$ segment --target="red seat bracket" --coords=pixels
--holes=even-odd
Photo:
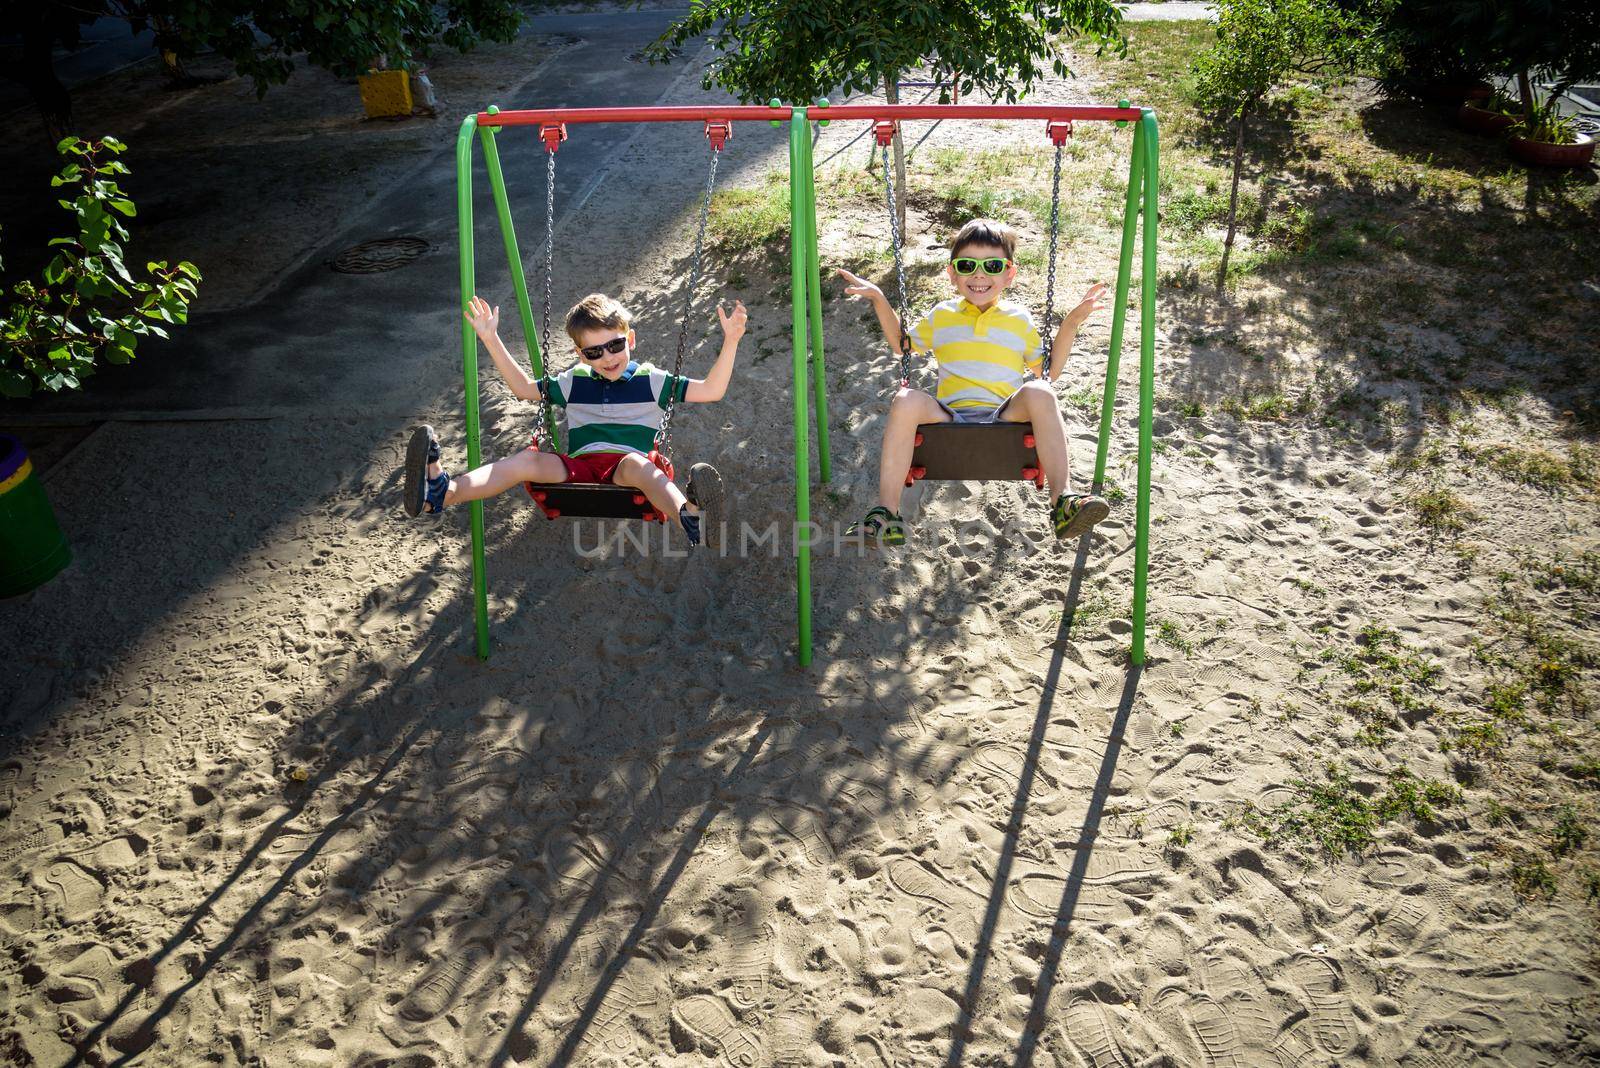
[[[541,123],[539,136],[545,145],[547,152],[553,153],[557,151],[560,143],[568,138],[566,123]]]
[[[873,127],[874,135],[878,145],[885,146],[891,145],[898,126],[897,120],[875,120]]]
[[[713,119],[705,121],[705,134],[713,149],[720,152],[728,139],[732,136],[731,121]]]
[[[1046,133],[1050,140],[1057,146],[1063,146],[1072,134],[1073,129],[1071,120],[1049,120],[1046,125]]]

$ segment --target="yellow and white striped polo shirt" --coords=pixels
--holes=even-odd
[[[1003,299],[983,310],[962,297],[937,303],[909,332],[915,349],[932,353],[938,364],[936,399],[953,410],[994,409],[1007,400],[1031,377],[1029,370],[1043,367],[1041,339],[1029,310],[1023,304]]]

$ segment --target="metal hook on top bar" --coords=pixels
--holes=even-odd
[[[539,135],[548,152],[553,154],[557,151],[561,142],[569,138],[565,123],[541,123]]]
[[[873,127],[876,143],[880,146],[890,146],[899,126],[897,120],[875,120]]]
[[[1055,146],[1060,147],[1064,145],[1073,132],[1072,120],[1047,120],[1046,127],[1046,134]]]
[[[714,151],[720,152],[728,139],[732,136],[731,121],[725,120],[709,119],[705,121],[705,135]]]

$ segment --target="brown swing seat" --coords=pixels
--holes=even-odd
[[[1045,478],[1039,463],[1031,423],[996,422],[990,423],[950,423],[919,424],[912,460],[905,480],[908,487],[921,480],[990,481],[1018,480],[1031,481],[1040,489],[1045,488]]]
[[[547,519],[568,518],[628,519],[665,523],[667,517],[655,508],[643,492],[630,487],[607,484],[570,482],[545,484],[528,482],[523,485]],[[671,460],[652,450],[648,458],[671,479],[675,476]]]

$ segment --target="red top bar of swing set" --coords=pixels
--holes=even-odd
[[[808,107],[809,120],[999,119],[1070,121],[1138,121],[1144,111],[1136,107],[1029,104],[1021,105],[917,104],[909,105],[851,104]],[[788,120],[792,109],[750,105],[731,105],[723,108],[681,107],[556,108],[477,113],[478,127],[536,126],[548,123],[582,123]]]

